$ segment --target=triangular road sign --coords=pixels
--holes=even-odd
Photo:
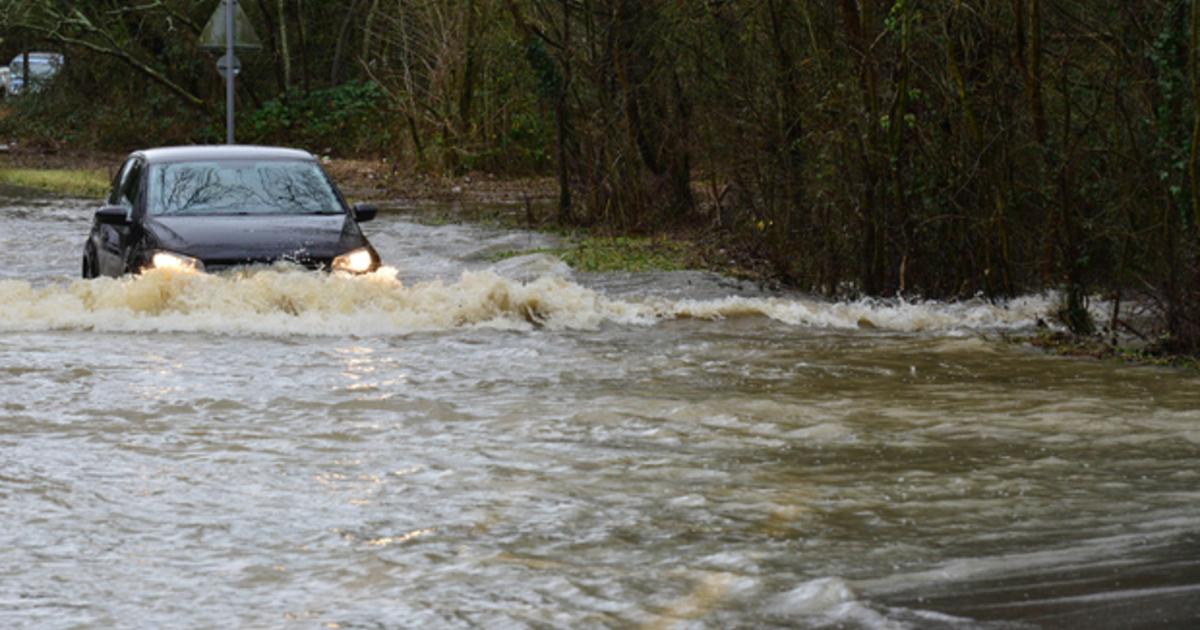
[[[204,50],[215,52],[224,52],[226,48],[226,4],[229,0],[222,0],[202,32],[199,42],[199,47]],[[262,44],[239,2],[235,5],[234,24],[234,49],[239,52],[249,52],[261,49]]]

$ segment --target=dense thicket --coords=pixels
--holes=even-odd
[[[454,172],[474,169],[553,173],[561,181],[560,220],[633,230],[703,222],[744,240],[797,285],[828,292],[942,297],[1005,296],[1048,287],[1063,289],[1065,320],[1079,332],[1091,328],[1087,296],[1133,294],[1155,308],[1160,334],[1176,351],[1200,349],[1200,142],[1199,5],[1184,0],[241,0],[268,48],[249,59],[240,84],[241,139],[302,145],[315,151],[383,155],[417,168]],[[0,0],[5,55],[25,47],[62,49],[70,57],[64,79],[6,122],[65,141],[117,149],[149,144],[220,139],[221,90],[209,56],[196,51],[196,36],[217,3],[176,0],[62,2],[53,0]],[[1121,300],[1101,325],[1120,325]]]

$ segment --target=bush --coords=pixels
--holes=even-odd
[[[240,129],[245,140],[263,144],[275,144],[305,147],[317,152],[347,155],[380,154],[387,151],[392,141],[386,114],[385,95],[374,82],[356,82],[305,94],[296,90],[267,102],[244,117]]]
[[[158,85],[148,84],[123,72],[123,67],[110,63],[69,63],[63,72],[41,90],[7,99],[8,115],[0,119],[0,134],[28,145],[53,148],[96,149],[108,152],[122,152],[153,146],[193,143],[202,140],[198,132],[207,121],[202,112],[187,108]]]

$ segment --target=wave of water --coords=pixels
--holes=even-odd
[[[817,299],[731,297],[717,300],[615,299],[554,274],[522,283],[490,271],[466,272],[455,282],[434,281],[409,286],[400,281],[394,268],[363,277],[311,273],[284,266],[218,275],[206,275],[153,272],[139,276],[36,286],[24,280],[0,281],[0,331],[90,330],[112,332],[198,332],[240,334],[336,336],[348,335],[383,336],[476,327],[523,330],[542,328],[561,330],[594,330],[606,323],[647,326],[666,320],[687,319],[716,320],[739,317],[764,317],[793,326],[829,329],[873,329],[903,332],[952,332],[1017,329],[1033,326],[1054,305],[1051,297],[1027,297],[1005,304],[877,301],[831,302]]]

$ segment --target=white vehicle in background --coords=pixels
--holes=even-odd
[[[61,53],[28,52],[30,89],[35,92],[51,80],[62,68],[64,61],[64,57]],[[10,75],[7,81],[7,96],[20,95],[24,90],[25,73],[24,64],[25,54],[15,56],[9,67]]]
[[[10,77],[10,69],[6,66],[0,66],[0,96],[7,96]]]

